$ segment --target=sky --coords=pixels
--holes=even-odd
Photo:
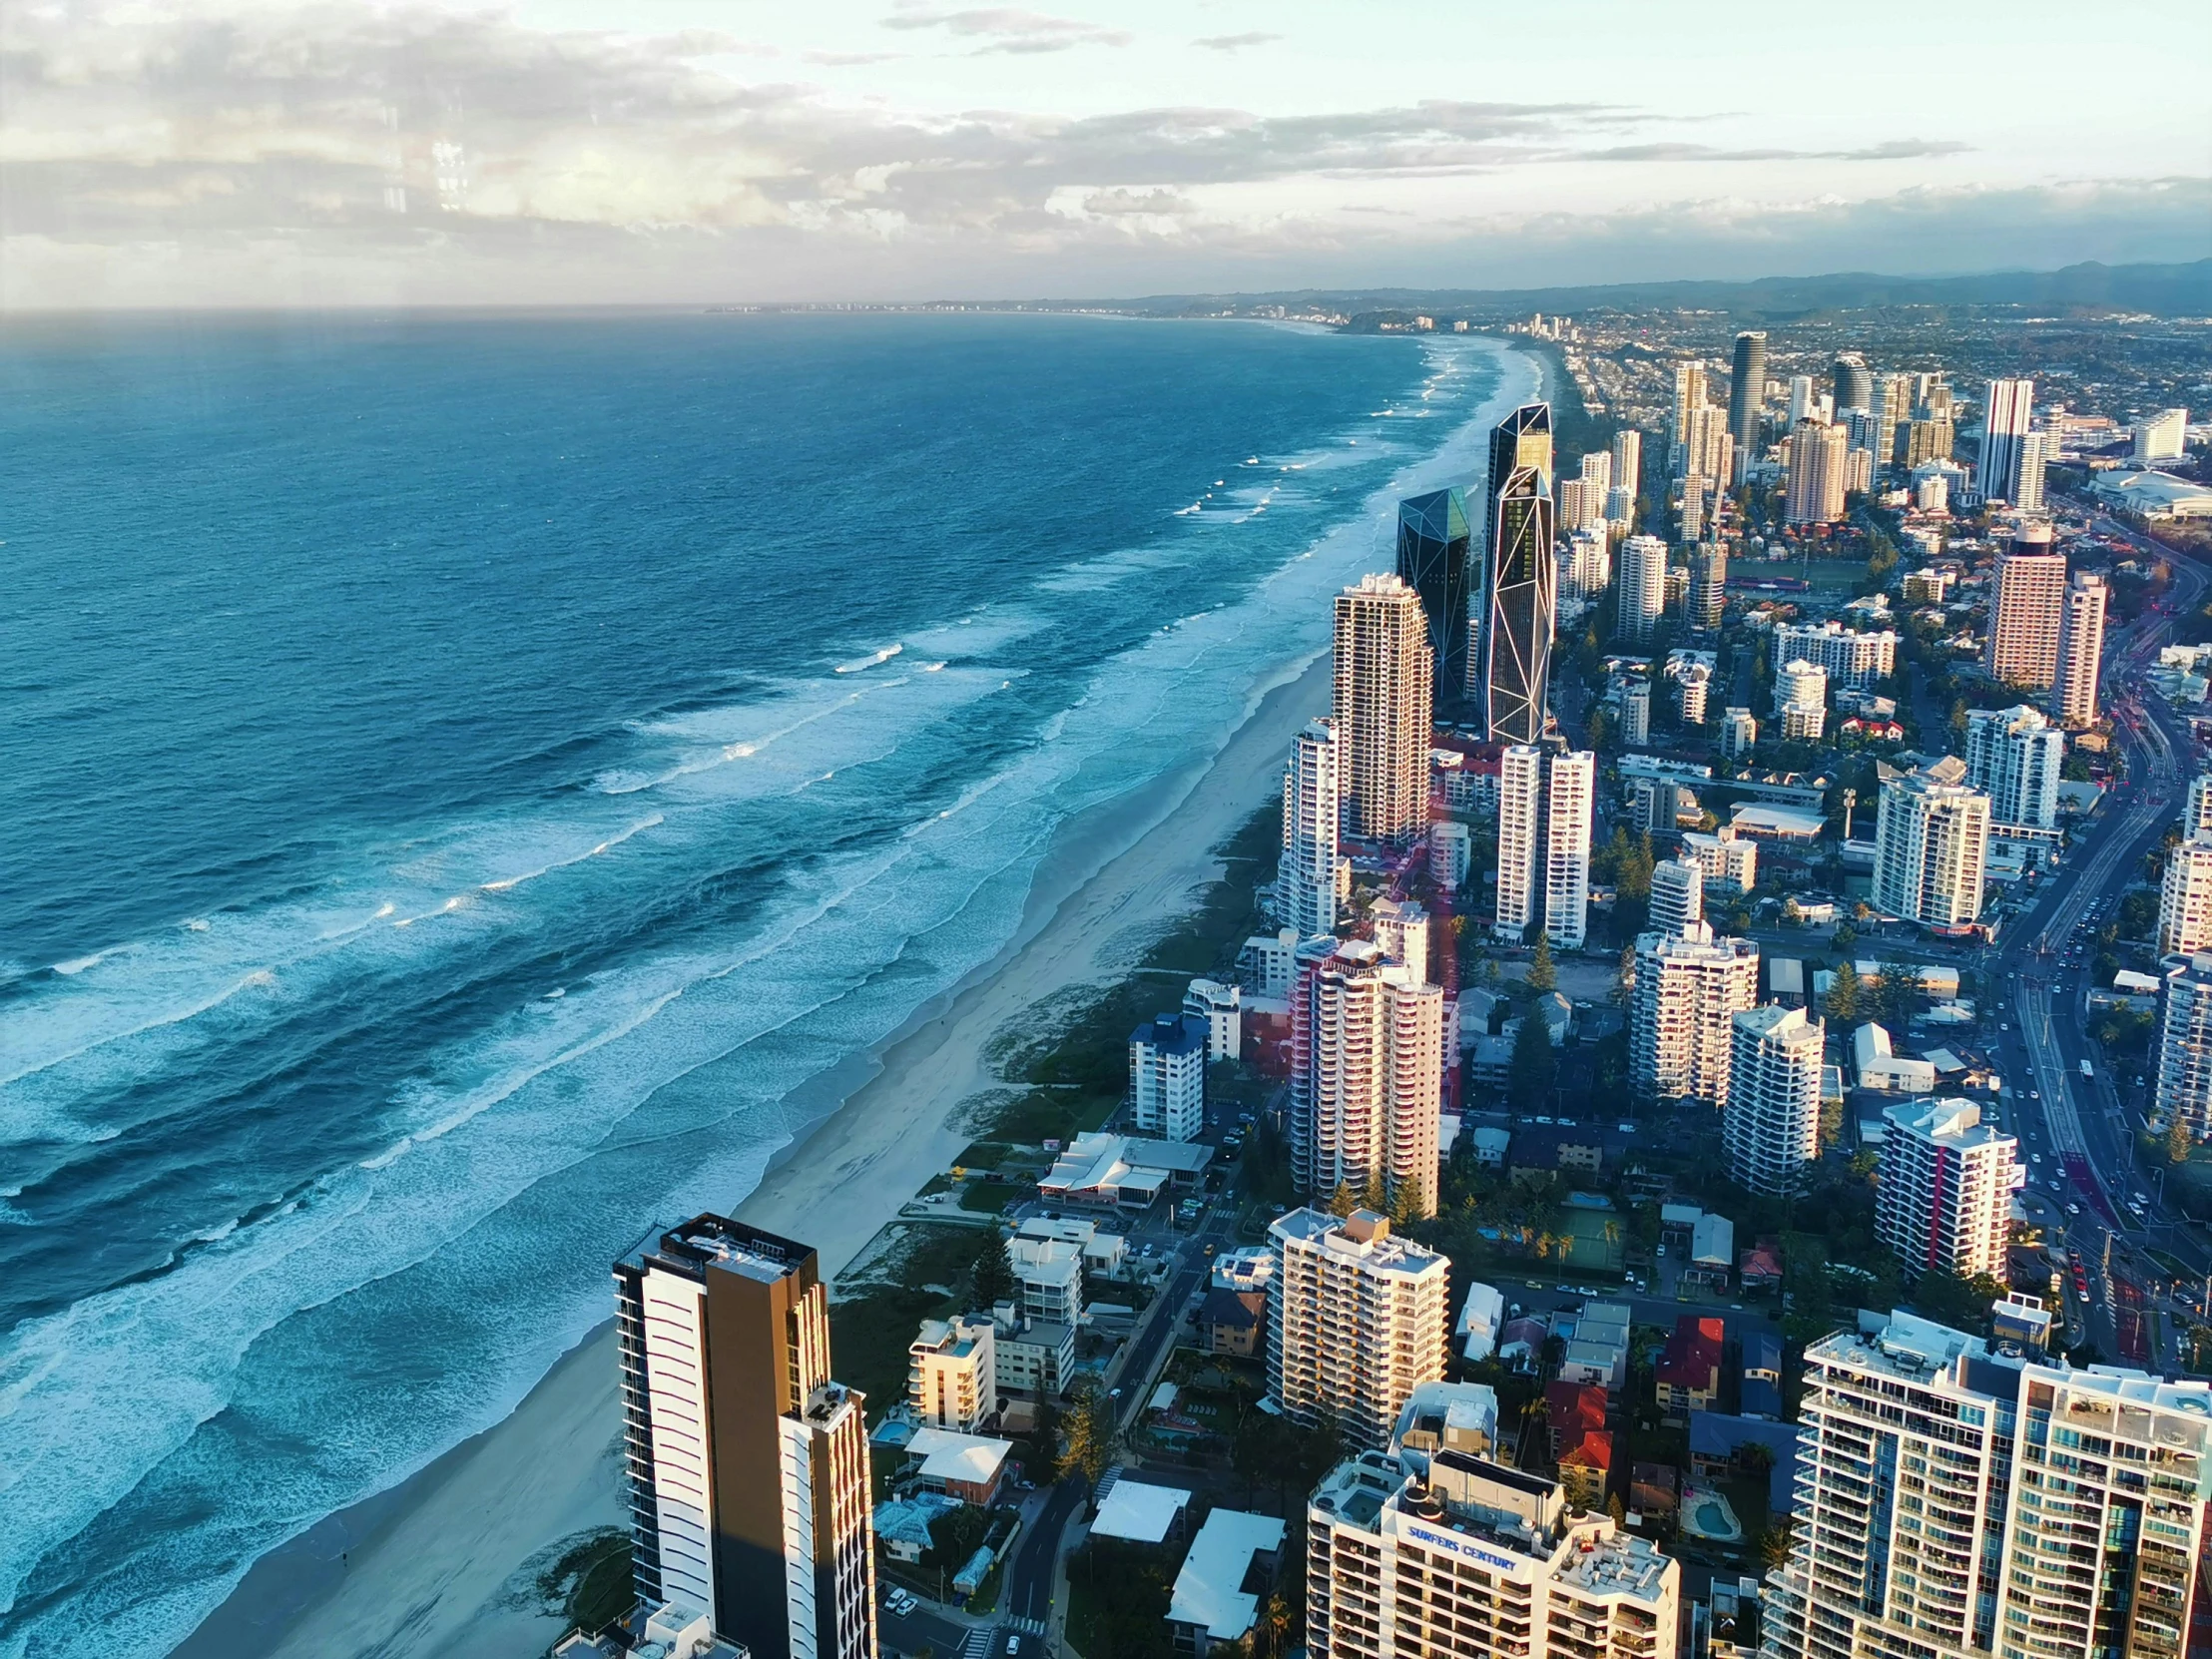
[[[915,0],[523,0],[510,6],[293,0],[12,2],[0,9],[0,308],[1073,298],[1360,285],[1484,287],[1865,271],[1936,274],[2212,256],[2212,120],[2180,66],[2212,64],[2212,7],[1861,0],[1849,6],[1408,0],[1039,0],[1039,8]]]

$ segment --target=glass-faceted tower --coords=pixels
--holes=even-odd
[[[1487,548],[1482,568],[1480,625],[1467,681],[1485,732],[1492,742],[1530,744],[1540,739],[1545,726],[1549,661],[1556,604],[1555,523],[1551,483],[1553,466],[1551,410],[1546,402],[1517,407],[1491,434],[1485,509]]]
[[[1435,702],[1439,706],[1459,696],[1467,683],[1470,552],[1470,522],[1464,490],[1454,487],[1405,499],[1399,503],[1396,551],[1396,575],[1416,590],[1424,612],[1434,665]]]

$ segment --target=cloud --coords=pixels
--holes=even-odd
[[[982,8],[953,11],[901,11],[881,20],[883,27],[899,30],[942,29],[954,36],[989,40],[980,52],[1036,53],[1055,52],[1086,45],[1127,46],[1135,40],[1131,33],[1017,8]]]
[[[801,55],[806,63],[830,67],[843,67],[869,65],[884,62],[904,60],[908,54],[893,52],[854,52],[809,51]]]
[[[1849,150],[1794,150],[1779,148],[1728,149],[1681,142],[1660,142],[1609,147],[1562,154],[1556,160],[1582,162],[1782,162],[1815,161],[1872,162],[1935,159],[1971,153],[1972,147],[1958,142],[1909,139]]]
[[[1198,47],[1214,51],[1231,52],[1246,48],[1272,43],[1286,38],[1279,34],[1255,31],[1239,34],[1205,37],[1194,40],[1192,44]]]

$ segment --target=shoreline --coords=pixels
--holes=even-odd
[[[1327,644],[1304,659],[1288,658],[1253,684],[1241,717],[1214,751],[1061,825],[1034,873],[1020,924],[1007,944],[948,991],[925,1002],[892,1034],[812,1080],[792,1097],[793,1136],[734,1215],[813,1245],[830,1284],[899,1210],[973,1138],[960,1108],[1002,1084],[987,1059],[993,1037],[1057,993],[1111,977],[1186,912],[1224,867],[1216,851],[1279,787],[1283,760],[1298,729],[1331,702],[1332,666]],[[544,1611],[536,1580],[581,1533],[624,1524],[611,1308],[502,1418],[394,1485],[332,1514],[257,1560],[227,1596],[171,1654],[176,1659],[407,1659],[458,1652],[536,1659],[564,1628]],[[1542,388],[1542,360],[1506,346],[1500,386],[1468,416],[1470,429]]]

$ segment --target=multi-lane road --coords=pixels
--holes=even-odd
[[[2088,1033],[2089,962],[2095,934],[2172,823],[2192,760],[2192,742],[2156,696],[2141,696],[2141,674],[2169,633],[2165,617],[2154,612],[2111,638],[2103,681],[2128,771],[2096,827],[2079,838],[2067,863],[2044,880],[2031,904],[2003,930],[1989,982],[2000,989],[1993,1054],[2008,1083],[2002,1116],[2020,1141],[2031,1183],[2024,1198],[2067,1259],[2062,1294],[2070,1341],[2089,1343],[2108,1359],[2156,1367],[2173,1363],[2176,1321],[2151,1317],[2171,1308],[2162,1293],[2168,1275],[2142,1253],[2152,1244],[2199,1273],[2209,1265],[2203,1239],[2164,1212],[2156,1174],[2140,1165],[2127,1101]],[[2170,604],[2179,613],[2201,603],[2203,573],[2175,558]]]

